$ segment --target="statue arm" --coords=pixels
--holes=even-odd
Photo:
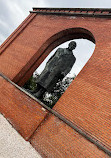
[[[76,60],[76,58],[74,58],[74,60],[71,64],[71,61],[69,66],[68,64],[68,67],[64,70],[66,71],[60,73],[63,75],[64,75],[64,77],[70,72]],[[73,64],[72,65],[72,63],[73,63]]]
[[[48,64],[53,58],[53,56],[54,58],[57,53],[58,52],[59,52],[61,48],[58,48],[56,51],[47,62]]]
[[[68,68],[63,72],[60,73],[65,77],[69,72],[70,72],[71,68],[70,66],[69,68]]]
[[[47,62],[48,64],[51,60],[55,55],[55,52]]]

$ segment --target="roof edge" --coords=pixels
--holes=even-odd
[[[48,15],[46,14],[50,15],[49,14],[57,15],[61,16],[59,15],[68,16],[78,16],[87,17],[91,17],[106,18],[111,18],[111,8],[36,8],[36,7],[32,9],[34,10],[29,12],[32,13],[43,14]]]
[[[59,10],[57,9],[64,10],[81,10],[79,11],[83,10],[82,11],[88,10],[86,11],[111,11],[111,8],[51,8],[45,7],[47,8],[43,7],[34,7],[31,9],[35,10],[36,9],[41,9],[39,10],[43,9],[54,10],[52,9]]]

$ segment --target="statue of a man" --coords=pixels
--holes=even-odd
[[[72,49],[73,51],[76,47],[76,43],[75,41],[71,41],[68,46],[68,48],[58,48],[56,52],[54,54],[48,61],[46,64],[45,68],[44,69],[40,75],[37,80],[37,87],[35,91],[33,92],[34,96],[38,98],[42,98],[42,97],[45,92],[46,91],[50,93],[53,89],[59,79],[62,80],[70,71],[74,64],[76,60],[75,56],[73,54]]]

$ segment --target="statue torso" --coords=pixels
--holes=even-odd
[[[38,83],[45,88],[50,91],[49,89],[53,89],[52,88],[59,78],[60,75],[64,73],[66,76],[70,71],[71,69],[74,64],[76,59],[75,56],[74,56],[72,51],[67,50],[67,47],[66,49],[60,48],[56,51],[56,52],[49,60],[46,64],[45,68],[41,74],[38,79]]]
[[[51,60],[50,58],[47,64],[46,63],[47,67],[47,68],[52,69],[54,69],[55,66],[61,70],[63,70],[63,68],[65,68],[69,67],[69,66],[74,64],[75,60],[75,56],[74,56],[72,51],[71,51],[66,48],[62,49],[64,48],[59,48],[56,52],[52,58]]]

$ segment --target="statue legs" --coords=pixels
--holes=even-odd
[[[42,85],[37,84],[37,88],[35,90],[31,90],[27,89],[27,91],[35,96],[36,98],[41,99],[42,99],[43,95],[46,91],[46,89],[41,86]]]
[[[36,89],[33,93],[34,96],[39,99],[42,99],[43,95],[45,92],[46,91],[45,88],[44,88],[40,85],[38,84]]]

